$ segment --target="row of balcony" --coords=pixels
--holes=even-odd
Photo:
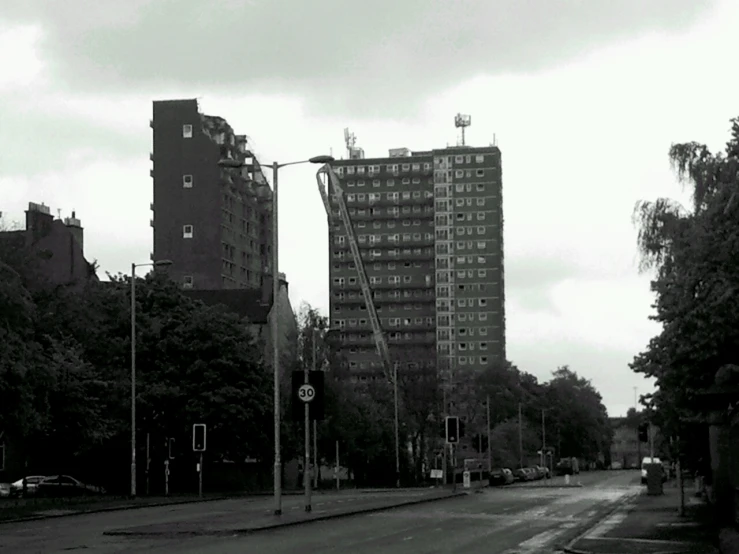
[[[386,334],[389,346],[396,345],[401,346],[415,344],[431,345],[436,343],[435,333],[427,332],[403,333],[396,333],[390,332]],[[375,344],[373,333],[355,333],[343,330],[339,334],[338,340],[339,344],[343,345],[370,346]]]
[[[377,306],[387,304],[402,304],[417,303],[421,304],[434,303],[436,298],[433,290],[427,288],[425,294],[417,296],[391,296],[386,293],[382,293],[372,290],[373,301]],[[365,305],[364,297],[361,294],[347,295],[344,293],[336,293],[332,298],[332,303],[334,306],[349,305]],[[337,297],[336,294],[345,294],[343,297]],[[414,292],[418,292],[417,288]]]

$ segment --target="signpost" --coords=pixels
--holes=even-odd
[[[167,458],[164,462],[165,474],[165,496],[168,496],[169,492],[169,479],[170,471],[169,467],[170,463],[170,460],[174,459],[173,449],[173,445],[176,440],[173,438],[168,438],[165,442],[165,447],[167,451]]]
[[[197,469],[199,482],[198,489],[200,498],[202,497],[203,485],[203,454],[206,450],[206,424],[193,424],[193,451],[199,453],[199,462],[197,465]]]
[[[315,389],[309,382],[309,373],[306,367],[304,374],[305,383],[298,388],[298,397],[304,404],[304,425],[305,441],[304,445],[305,449],[304,469],[305,507],[306,512],[312,512],[311,499],[311,484],[312,478],[310,470],[311,465],[310,456],[310,403],[315,399],[316,395]]]

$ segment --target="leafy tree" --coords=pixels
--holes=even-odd
[[[662,323],[662,332],[651,340],[646,350],[637,356],[631,366],[634,371],[655,378],[658,390],[649,400],[649,405],[655,408],[664,431],[668,436],[680,432],[681,421],[691,416],[696,407],[696,394],[710,385],[717,370],[725,364],[733,363],[739,340],[737,283],[739,279],[739,228],[735,223],[739,208],[736,193],[739,182],[739,119],[732,119],[731,135],[724,152],[713,153],[704,145],[693,142],[671,145],[669,158],[682,184],[691,188],[693,202],[689,210],[672,200],[663,198],[652,202],[639,202],[635,208],[634,219],[639,228],[638,243],[642,271],[652,270],[656,273],[651,286],[656,295],[654,320]]]

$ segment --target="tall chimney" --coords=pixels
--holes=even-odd
[[[83,228],[80,220],[76,218],[76,212],[73,210],[70,218],[65,218],[64,222],[69,231],[72,235],[84,254],[84,235]]]

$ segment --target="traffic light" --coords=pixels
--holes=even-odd
[[[206,424],[193,424],[193,452],[204,452],[206,449]]]
[[[648,442],[649,438],[649,423],[641,423],[638,427],[638,437],[640,442]]]
[[[459,442],[460,435],[460,431],[459,418],[455,416],[447,416],[445,422],[445,431],[446,442],[449,444],[455,444]]]

